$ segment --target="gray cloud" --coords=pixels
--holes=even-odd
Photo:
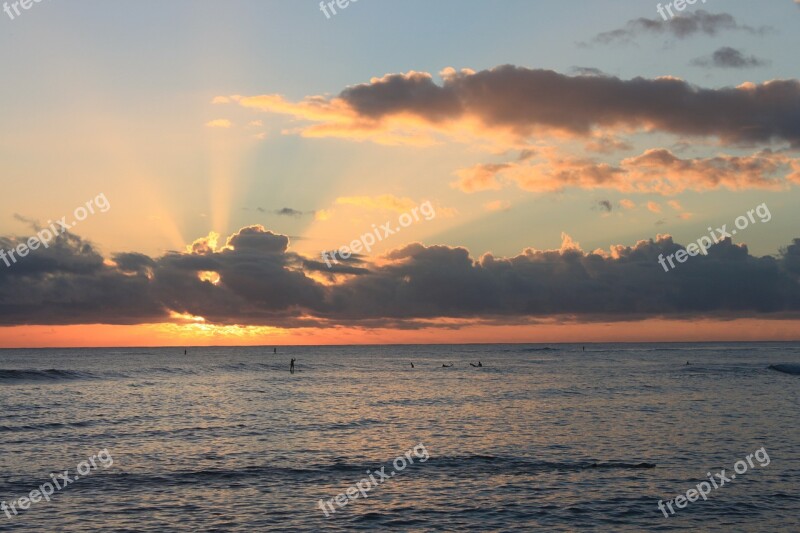
[[[605,76],[608,75],[601,70],[593,67],[583,67],[574,66],[570,70],[573,74],[581,76]]]
[[[172,252],[156,258],[137,253],[116,254],[107,262],[94,246],[69,232],[58,237],[49,248],[36,250],[9,268],[0,263],[0,325],[101,323],[132,324],[169,321],[171,312],[205,317],[209,323],[267,325],[284,327],[354,325],[417,327],[418,321],[445,317],[489,320],[521,321],[571,314],[582,320],[624,320],[654,317],[770,317],[797,316],[800,306],[800,239],[796,239],[777,257],[755,257],[743,246],[724,240],[710,249],[708,256],[694,257],[671,272],[664,272],[657,262],[658,254],[673,254],[681,247],[668,237],[615,247],[613,256],[587,253],[567,246],[560,251],[526,251],[514,257],[499,257],[489,254],[474,260],[465,248],[412,244],[389,253],[379,265],[362,258],[327,269],[322,262],[289,252],[289,238],[255,227],[241,229],[220,252],[198,247],[196,253]],[[219,282],[204,281],[199,274],[210,271],[218,274]],[[7,250],[17,243],[15,239],[0,238],[0,246]],[[311,277],[313,273],[329,276],[329,283],[323,284]]]
[[[275,211],[275,214],[282,216],[300,217],[304,215],[305,213],[301,211],[291,208],[285,207]]]
[[[700,9],[692,12],[680,14],[667,20],[640,18],[629,20],[624,27],[598,34],[592,39],[591,43],[600,44],[631,43],[637,37],[643,35],[666,35],[679,39],[683,39],[700,34],[714,36],[724,31],[742,31],[753,34],[764,34],[771,28],[754,28],[750,26],[739,24],[734,17],[726,13],[711,13]]]
[[[262,213],[268,213],[274,214],[279,216],[300,217],[307,215],[314,215],[317,211],[304,211],[298,210],[288,207],[284,207],[280,209],[269,211],[262,207],[257,207],[256,210]],[[246,210],[248,208],[243,208]]]
[[[699,88],[679,79],[671,78],[622,80],[615,77],[566,76],[549,70],[536,70],[507,65],[483,71],[451,73],[441,87],[428,75],[394,74],[372,82],[347,88],[340,95],[364,121],[380,122],[383,118],[401,114],[414,115],[435,124],[444,120],[472,116],[481,121],[484,126],[510,129],[522,136],[531,136],[540,128],[552,128],[578,135],[587,135],[595,128],[649,128],[675,134],[715,137],[730,143],[766,143],[773,140],[786,141],[800,147],[800,82],[796,80],[778,80],[732,88],[710,89]]]
[[[694,59],[691,64],[695,66],[707,67],[730,68],[742,69],[769,65],[769,61],[760,59],[754,56],[747,57],[739,50],[729,47],[722,47],[717,50],[709,57],[703,57]]]

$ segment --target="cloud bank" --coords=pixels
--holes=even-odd
[[[292,327],[353,325],[414,328],[438,319],[455,318],[488,321],[497,319],[525,321],[565,316],[581,321],[632,320],[655,317],[795,317],[800,309],[800,239],[796,239],[777,257],[751,257],[746,246],[726,240],[712,247],[708,256],[699,256],[666,274],[656,261],[659,254],[675,253],[680,246],[665,235],[630,246],[614,246],[608,251],[585,252],[566,235],[559,251],[527,249],[513,257],[499,257],[489,254],[474,259],[464,247],[411,245],[390,252],[376,262],[363,258],[334,269],[321,268],[319,262],[289,251],[289,238],[256,226],[242,228],[217,249],[208,241],[198,240],[190,250],[151,257],[137,253],[121,253],[105,259],[91,244],[72,234],[61,234],[49,249],[39,249],[10,268],[0,267],[0,324],[129,324],[175,322],[202,317],[207,323]],[[8,249],[18,241],[0,237],[0,245]]]

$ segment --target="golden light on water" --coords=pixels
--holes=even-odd
[[[216,325],[206,323],[202,317],[193,317],[196,322],[180,324],[174,323],[153,325],[160,333],[195,342],[199,339],[205,339],[214,338],[222,340],[236,340],[247,339],[254,340],[263,339],[264,341],[271,340],[279,336],[284,336],[290,333],[286,329],[267,326]]]

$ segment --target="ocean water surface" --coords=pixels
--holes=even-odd
[[[178,348],[0,350],[0,499],[19,511],[0,513],[0,531],[452,531],[800,531],[800,375],[800,343],[655,344],[513,345],[314,347],[250,348]],[[729,478],[736,462],[763,448],[763,454],[744,473],[666,517],[656,504],[677,497],[725,468]],[[19,500],[66,471],[73,480],[47,498],[19,510]],[[371,475],[379,481],[353,498],[335,498]],[[288,372],[291,358],[296,358],[296,373]],[[383,466],[386,479],[374,476]]]

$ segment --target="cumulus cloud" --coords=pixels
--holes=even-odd
[[[185,252],[171,252],[155,258],[139,253],[122,253],[105,259],[92,244],[68,232],[58,237],[48,249],[38,249],[9,268],[0,267],[0,325],[101,323],[132,324],[175,321],[178,316],[200,317],[213,324],[270,325],[283,327],[357,325],[417,327],[420,320],[447,318],[490,320],[500,317],[522,320],[567,315],[586,321],[663,317],[796,316],[800,308],[800,239],[793,240],[778,257],[756,257],[749,254],[747,247],[725,240],[667,274],[657,263],[658,254],[673,254],[681,247],[666,235],[627,246],[613,246],[607,251],[583,252],[578,243],[565,234],[558,250],[527,249],[512,258],[488,254],[474,259],[464,247],[409,245],[390,252],[375,262],[361,257],[335,266],[335,273],[319,262],[291,252],[289,238],[257,226],[243,228],[220,244],[217,238],[205,238]],[[9,250],[18,240],[0,237],[0,246]],[[330,276],[327,284],[316,280],[319,275]],[[730,287],[748,287],[744,290],[731,291]]]
[[[693,66],[742,69],[769,65],[769,61],[760,59],[754,56],[746,56],[739,50],[729,47],[722,47],[717,50],[709,57],[703,57],[694,59],[691,63]]]
[[[725,13],[710,13],[701,9],[696,11],[680,14],[667,20],[640,18],[629,20],[624,27],[600,33],[592,39],[591,43],[598,44],[631,43],[638,37],[642,35],[665,35],[680,39],[684,39],[700,34],[714,36],[725,31],[741,31],[753,34],[764,34],[769,28],[754,28],[750,26],[739,24],[732,15]]]
[[[548,134],[589,139],[600,129],[607,135],[658,131],[675,135],[703,137],[728,144],[786,142],[800,147],[800,83],[796,80],[774,80],[759,84],[746,83],[736,87],[705,89],[671,77],[653,79],[637,78],[626,80],[608,76],[568,76],[551,71],[505,65],[482,71],[445,69],[441,86],[428,73],[391,74],[345,89],[336,97],[311,96],[295,104],[276,94],[242,98],[240,105],[269,112],[286,114],[314,123],[294,130],[308,137],[336,137],[389,143],[430,144],[445,138],[460,140],[480,138],[508,147],[523,147],[536,135]]]

